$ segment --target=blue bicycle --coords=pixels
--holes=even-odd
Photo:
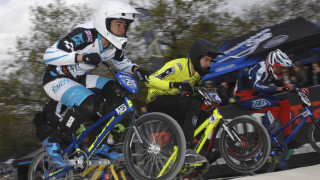
[[[308,138],[309,142],[313,148],[316,152],[320,153],[320,118],[316,119],[313,114],[309,108],[310,105],[311,107],[311,103],[307,95],[307,93],[297,88],[298,89],[295,89],[296,94],[299,96],[303,106],[304,110],[299,114],[293,118],[286,124],[284,125],[274,133],[272,133],[272,130],[276,127],[274,126],[268,130],[269,134],[270,134],[271,148],[272,148],[269,159],[266,163],[261,169],[257,171],[257,173],[268,172],[272,172],[275,170],[276,166],[276,162],[278,161],[277,157],[280,156],[284,156],[288,150],[287,146],[292,138],[294,137],[301,128],[304,123],[305,123],[310,116],[311,119],[313,124],[310,127],[308,131]],[[279,141],[276,137],[288,126],[300,118],[302,118],[301,122],[295,127],[290,136],[289,136],[283,141]]]
[[[132,176],[136,179],[142,180],[146,179],[150,180],[155,179],[163,180],[172,179],[178,174],[184,162],[186,150],[186,144],[183,132],[179,124],[174,119],[167,115],[162,113],[149,113],[135,120],[136,115],[132,102],[127,95],[137,93],[138,89],[138,84],[134,77],[129,74],[118,71],[116,74],[108,64],[104,62],[119,84],[122,86],[125,93],[122,104],[99,119],[78,136],[73,135],[70,144],[62,151],[62,156],[68,166],[64,168],[58,168],[52,164],[46,151],[44,150],[34,157],[29,169],[28,176],[28,180],[43,179],[79,179],[84,172],[91,166],[111,165],[115,163],[120,163],[107,159],[103,159],[99,157],[93,156],[96,150],[102,143],[102,142],[116,125],[122,119],[127,115],[131,115],[130,121],[132,125],[126,136],[124,144],[124,158],[126,166]],[[88,136],[94,129],[102,124],[106,124],[89,148],[84,148],[82,145],[84,138]]]

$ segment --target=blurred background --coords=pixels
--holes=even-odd
[[[1,0],[0,4],[2,29],[6,29],[17,34],[0,31],[0,121],[0,162],[4,161],[13,156],[22,156],[31,152],[40,147],[41,143],[35,135],[35,128],[32,122],[35,115],[49,99],[42,87],[42,75],[46,67],[43,61],[43,54],[46,49],[68,33],[76,25],[91,20],[93,11],[101,1],[97,0],[77,1],[50,0],[42,1],[34,1],[30,6],[22,5],[20,1],[8,0]],[[139,0],[129,1],[133,6],[140,9],[145,15],[133,23],[128,33],[129,41],[125,51],[127,56],[133,61],[139,64],[151,73],[155,71],[166,62],[172,59],[186,57],[191,43],[196,37],[200,37],[211,40],[218,48],[226,41],[261,29],[301,17],[316,25],[320,25],[320,4],[318,0],[271,0],[264,2],[256,0],[247,1],[231,0]],[[144,83],[140,83],[140,93],[132,97],[135,107],[140,115],[144,112],[146,90]],[[223,80],[215,82],[227,86],[230,94],[235,81],[234,76],[226,76]],[[319,64],[298,65],[296,72],[301,71],[309,72],[314,68],[320,72]],[[92,73],[111,77],[106,68],[101,66]],[[289,73],[296,74],[288,71],[290,83],[302,83],[297,77],[291,78]],[[316,82],[307,78],[305,84],[300,86],[312,86]],[[16,15],[25,9],[29,12],[20,17]],[[15,2],[16,9],[7,5]]]

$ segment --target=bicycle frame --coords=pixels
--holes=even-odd
[[[295,90],[301,98],[302,102],[302,105],[304,109],[305,110],[293,118],[287,123],[284,125],[278,130],[277,130],[273,135],[271,131],[276,127],[274,126],[268,131],[270,135],[270,140],[271,142],[274,141],[281,147],[281,145],[277,139],[276,136],[292,123],[299,118],[302,118],[301,122],[297,125],[289,136],[284,140],[284,144],[286,144],[287,145],[295,135],[301,128],[308,118],[310,117],[312,121],[317,127],[320,131],[320,126],[316,123],[316,119],[311,111],[308,106],[312,105],[311,104],[311,103],[307,97],[297,89]],[[277,152],[273,151],[272,150],[271,155],[275,155],[276,153]]]
[[[293,118],[287,123],[284,125],[278,130],[273,134],[270,132],[276,127],[272,127],[269,131],[270,136],[271,135],[270,139],[271,143],[273,140],[277,142],[278,144],[278,140],[276,138],[277,135],[281,132],[288,126],[294,122],[296,120],[301,117],[303,117],[301,121],[289,136],[285,139],[284,143],[287,145],[294,136],[300,129],[302,126],[310,116],[314,122],[315,119],[312,112],[311,111],[308,107],[304,107],[305,109],[304,111]]]
[[[196,129],[194,133],[194,137],[196,137],[200,132],[204,131],[204,132],[196,146],[195,149],[195,150],[198,154],[204,145],[210,134],[213,130],[219,123],[223,118],[221,114],[219,114],[218,109],[214,109],[213,112],[213,114],[207,119]],[[229,135],[233,136],[231,134],[228,130]],[[213,134],[211,138],[214,138],[214,136]],[[229,128],[225,128],[226,131]]]
[[[63,158],[66,155],[70,154],[76,150],[80,150],[79,143],[81,143],[87,135],[93,131],[93,130],[104,122],[105,122],[109,119],[110,119],[100,133],[96,138],[89,148],[86,153],[88,160],[92,156],[94,152],[101,143],[105,138],[111,131],[120,120],[125,116],[130,113],[132,114],[131,122],[133,126],[134,127],[135,127],[135,123],[134,119],[135,115],[135,110],[131,101],[128,96],[124,98],[124,103],[107,114],[99,119],[84,131],[77,137],[73,136],[70,144],[62,153]],[[76,165],[74,161],[67,161],[67,162],[70,166],[67,167],[59,170],[55,172],[48,174],[48,178],[62,174],[72,169],[72,165]],[[89,161],[90,165],[90,166],[95,165],[99,165],[104,164],[108,165],[112,162],[106,159],[100,159],[102,160],[93,161]]]

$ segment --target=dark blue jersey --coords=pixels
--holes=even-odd
[[[283,81],[279,80],[275,80],[267,71],[265,61],[263,61],[258,64],[257,64],[248,71],[241,70],[239,73],[237,81],[234,92],[235,96],[237,96],[241,98],[241,100],[245,100],[262,95],[277,92],[277,87],[281,87],[285,85]]]

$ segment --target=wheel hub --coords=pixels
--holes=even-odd
[[[151,144],[148,149],[147,151],[150,153],[157,154],[155,155],[160,154],[161,149],[159,145],[155,145]]]

